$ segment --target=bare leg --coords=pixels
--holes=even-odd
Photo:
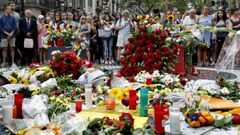
[[[15,58],[15,51],[14,47],[10,47],[10,50],[12,63],[12,64],[16,63],[14,62]]]
[[[6,61],[7,49],[5,46],[3,49],[2,47],[2,53],[3,65],[5,65]]]
[[[86,49],[87,57],[88,61],[90,61],[90,53],[89,49]]]
[[[43,52],[42,48],[39,48],[39,56],[41,66],[43,63],[43,59],[41,58],[43,58],[42,54]]]
[[[46,51],[43,47],[42,49],[43,61],[44,65],[46,62]]]
[[[203,62],[205,66],[208,66],[206,62],[208,61],[206,61],[207,59],[207,48],[205,46],[203,49]]]

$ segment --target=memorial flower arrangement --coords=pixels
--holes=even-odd
[[[44,27],[48,30],[47,34],[43,39],[43,43],[45,48],[52,47],[61,47],[71,45],[75,42],[78,37],[78,35],[80,32],[80,30],[78,28],[75,32],[72,25],[70,24],[64,24],[64,27],[62,28],[59,26],[55,27],[57,28],[53,28],[48,24],[47,23]]]
[[[8,81],[12,84],[16,84],[19,83],[17,84],[29,85],[30,83],[27,76],[23,76],[18,74],[18,72],[14,71],[10,73],[10,76],[8,76]]]
[[[133,37],[128,39],[129,43],[125,45],[124,50],[122,54],[122,58],[120,60],[121,65],[122,63],[122,67],[120,71],[121,74],[126,77],[130,77],[134,76],[141,71],[145,70],[150,73],[153,73],[153,71],[158,70],[162,73],[167,72],[171,72],[173,68],[173,65],[176,61],[176,59],[178,52],[179,45],[170,37],[170,32],[167,30],[162,29],[158,29],[154,32],[151,27],[144,26],[140,24],[138,28],[137,32],[133,32]]]
[[[53,119],[58,115],[69,110],[69,103],[66,99],[62,99],[58,97],[52,96],[49,98],[48,107],[48,115],[50,119]]]
[[[50,60],[49,59],[49,64],[52,69],[57,72],[58,75],[62,75],[73,74],[79,72],[81,67],[82,67],[82,62],[80,58],[75,55],[74,51],[61,52],[59,51],[54,51]]]

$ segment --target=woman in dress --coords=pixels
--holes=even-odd
[[[45,19],[43,15],[39,15],[38,18],[38,23],[37,21],[38,25],[37,23],[38,29],[38,40],[39,56],[41,66],[43,64],[45,64],[46,56],[46,50],[43,46],[43,42],[42,41],[44,36],[46,36],[47,32],[47,31],[44,26],[45,24]]]
[[[210,31],[206,30],[204,31],[203,32],[203,37],[202,42],[207,43],[207,46],[201,47],[199,46],[197,50],[198,60],[198,66],[203,66],[203,65],[207,67],[208,66],[209,66],[207,62],[207,52],[211,45],[211,39],[212,35]],[[198,21],[198,24],[205,26],[212,26],[213,23],[212,22],[213,17],[210,15],[209,14],[209,6],[204,6],[203,9],[202,13],[199,17],[197,23]]]
[[[212,45],[213,50],[212,57],[212,61],[211,65],[214,66],[217,59],[219,55],[222,48],[224,42],[228,34],[228,32],[217,32],[216,35],[216,43]],[[227,17],[227,15],[225,11],[223,10],[219,10],[217,13],[217,17],[215,21],[214,22],[215,27],[220,28],[226,28],[231,29],[232,27],[232,25],[230,21]]]
[[[88,62],[89,60],[90,62],[90,53],[89,48],[90,38],[91,26],[87,21],[86,16],[82,16],[80,22],[80,31],[81,31],[80,35],[82,40],[87,44],[86,47],[86,54],[85,59],[87,55]]]
[[[89,50],[92,50],[90,54],[91,54],[91,61],[95,61],[97,58],[97,53],[98,55],[97,50],[97,33],[95,25],[94,27],[93,18],[91,16],[87,16],[87,22],[91,25],[90,40],[90,47],[91,49]]]

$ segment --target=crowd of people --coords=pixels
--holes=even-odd
[[[15,3],[13,1],[8,5],[4,6],[4,15],[1,16],[0,21],[2,63],[0,67],[5,67],[9,62],[12,66],[23,65],[28,65],[34,61],[38,61],[42,64],[47,64],[46,55],[46,50],[43,45],[42,38],[47,34],[47,30],[44,26],[48,23],[53,28],[62,27],[66,24],[71,24],[76,29],[80,29],[80,36],[90,44],[86,49],[86,54],[83,59],[87,59],[102,64],[118,64],[122,50],[128,41],[128,38],[132,36],[131,30],[137,30],[138,25],[137,14],[133,14],[126,10],[121,13],[117,13],[111,16],[109,7],[105,7],[100,15],[92,16],[82,10],[78,10],[77,12],[62,12],[51,10],[46,16],[42,15],[35,17],[32,14],[31,10],[25,10],[25,16],[21,18],[19,14],[15,10]],[[175,16],[173,24],[198,24],[206,26],[215,26],[219,28],[223,28],[232,29],[237,31],[240,30],[240,15],[237,9],[227,13],[224,9],[220,9],[214,14],[210,16],[210,7],[204,5],[202,12],[198,12],[193,8],[189,9],[182,15],[180,11],[176,8],[165,13],[163,16],[158,9],[154,9],[150,17],[158,16],[161,19],[156,23],[163,24],[167,23],[166,16],[171,15]],[[207,42],[207,47],[196,47],[197,54],[195,58],[198,66],[205,66],[214,65],[217,59],[228,32],[220,32],[214,33],[207,30],[203,31],[202,42]],[[26,42],[30,42],[31,38],[34,45],[33,47],[25,47]],[[186,27],[187,30],[192,28]],[[7,55],[8,51],[10,55]]]

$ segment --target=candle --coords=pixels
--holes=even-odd
[[[107,96],[105,99],[106,109],[109,110],[114,110],[116,105],[115,101],[115,97],[113,97]]]
[[[4,110],[2,110],[3,116],[3,123],[7,125],[9,125],[11,123],[13,116],[13,106],[11,105],[3,105],[2,109]]]
[[[76,103],[75,108],[76,112],[81,112],[82,110],[82,101],[76,101],[75,105]]]
[[[152,78],[146,78],[146,83],[147,85],[151,85],[152,83]]]
[[[92,106],[93,97],[92,96],[92,85],[90,84],[86,84],[85,87],[85,100],[86,108],[91,108]]]
[[[173,134],[181,134],[180,119],[180,111],[178,107],[176,107],[172,106],[171,108],[170,106],[170,119],[169,117],[170,121],[169,119],[170,123],[170,133]]]
[[[140,93],[140,116],[144,116],[147,117],[148,115],[148,89],[144,88],[141,88]]]
[[[136,90],[130,90],[129,93],[129,109],[132,110],[136,110],[136,103],[137,99]]]
[[[14,104],[16,105],[17,111],[17,118],[22,118],[22,106],[23,98],[23,94],[15,94],[14,97]]]
[[[13,107],[13,119],[16,119],[17,117],[17,108],[15,104]]]
[[[163,120],[164,120],[164,107],[160,105],[158,105],[158,104],[154,106],[154,120],[155,128],[155,132],[159,134],[164,134],[165,132]]]

